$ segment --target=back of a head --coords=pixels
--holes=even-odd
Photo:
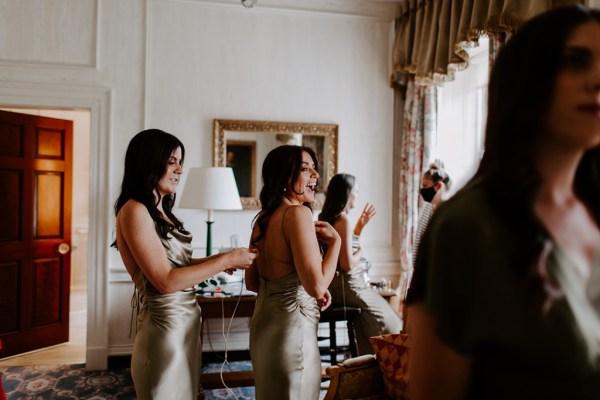
[[[353,175],[343,173],[339,173],[332,177],[327,188],[326,198],[319,216],[319,220],[326,221],[333,224],[337,218],[346,207],[350,194],[355,185],[356,179]]]
[[[429,179],[431,179],[435,186],[439,181],[445,184],[446,189],[450,189],[451,184],[452,182],[448,174],[445,169],[443,161],[439,159],[437,159],[429,165],[428,169],[424,172],[423,176]]]
[[[262,176],[263,186],[260,193],[260,198],[262,209],[266,210],[273,201],[280,198],[284,193],[288,183],[299,168],[302,158],[302,147],[293,145],[283,145],[277,147],[269,152],[263,161],[262,170]]]

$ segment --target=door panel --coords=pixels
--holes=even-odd
[[[19,278],[19,262],[6,262],[1,264],[0,265],[0,290],[3,294],[0,298],[0,309],[3,311],[0,314],[0,335],[18,330],[19,307],[19,292],[18,288],[20,287]]]
[[[0,137],[0,156],[22,157],[23,155],[22,149],[23,145],[23,135],[21,130],[19,126],[13,124],[0,121],[0,131],[3,133]]]
[[[0,230],[0,242],[4,242],[17,241],[20,237],[20,233],[21,219],[20,221],[22,198],[22,174],[16,170],[5,170],[0,172],[0,189],[8,188],[4,191],[4,195],[0,197],[0,209],[8,211],[3,215],[5,227]]]
[[[61,237],[61,211],[63,179],[62,174],[43,172],[35,174],[35,178],[36,210],[34,218],[34,237],[37,238]]]
[[[4,346],[0,353],[0,358],[68,341],[70,272],[71,220],[72,160],[72,121],[0,111],[0,188],[8,195],[0,197],[0,209],[7,210],[6,215],[0,219],[0,320],[0,338]]]
[[[34,286],[36,294],[34,297],[32,327],[42,326],[51,323],[56,323],[60,322],[60,303],[61,275],[60,260],[56,257],[55,259],[37,260],[34,263]]]

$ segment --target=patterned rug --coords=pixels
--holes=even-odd
[[[65,400],[78,399],[105,400],[128,399],[135,399],[135,394],[129,368],[111,369],[104,371],[86,371],[83,364],[74,364],[72,365],[16,367],[0,368],[2,383],[8,400],[26,399],[30,400],[47,399]],[[228,399],[234,399],[245,400],[254,399],[254,388],[250,387],[240,388],[209,390],[205,390],[205,400]],[[251,368],[250,362],[230,362],[228,367],[223,370],[247,370]],[[211,364],[204,368],[202,372],[220,372],[221,364]]]
[[[135,399],[135,393],[128,369],[114,369],[103,371],[85,371],[84,364],[74,364],[72,365],[42,366],[12,367],[0,368],[0,373],[2,377],[2,383],[8,400],[27,399],[59,399],[63,400],[78,399]]]
[[[8,400],[39,400],[43,399],[68,400],[78,399],[101,400],[135,399],[135,394],[129,368],[110,369],[105,371],[86,371],[83,363],[71,365],[12,367],[0,368],[0,378]],[[243,400],[254,400],[254,387],[239,388],[208,390],[204,392],[206,400],[234,399]],[[250,361],[230,361],[223,371],[248,370],[252,367]],[[204,373],[221,371],[221,364],[210,364],[202,369]],[[325,393],[323,390],[320,395],[322,399]]]

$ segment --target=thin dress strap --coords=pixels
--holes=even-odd
[[[285,233],[284,223],[285,215],[290,208],[295,207],[291,205],[290,205],[283,211],[282,220],[282,231],[284,239],[289,246],[289,241]]]

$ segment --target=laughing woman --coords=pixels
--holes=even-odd
[[[138,133],[131,141],[126,152],[124,174],[120,194],[115,204],[116,224],[116,240],[113,246],[117,247],[127,270],[135,284],[139,309],[138,322],[131,364],[131,371],[137,398],[142,400],[151,399],[172,399],[195,400],[198,396],[201,351],[200,334],[201,312],[198,306],[193,286],[222,271],[230,271],[234,268],[248,268],[256,256],[255,252],[245,249],[237,249],[229,253],[202,259],[192,259],[192,237],[172,211],[179,181],[183,172],[184,146],[175,136],[157,129],[150,129]]]
[[[251,324],[250,350],[255,376],[256,400],[318,400],[321,378],[320,356],[317,341],[317,327],[321,311],[330,305],[331,297],[327,289],[334,275],[341,241],[339,236],[328,222],[313,221],[310,203],[314,201],[314,190],[318,177],[316,156],[312,150],[305,147],[285,145],[276,148],[267,155],[263,164],[262,173],[264,186],[260,193],[261,209],[256,218],[251,237],[251,246],[258,248],[259,256],[255,262],[245,273],[248,289],[259,293]],[[329,248],[322,259],[318,239]]]

